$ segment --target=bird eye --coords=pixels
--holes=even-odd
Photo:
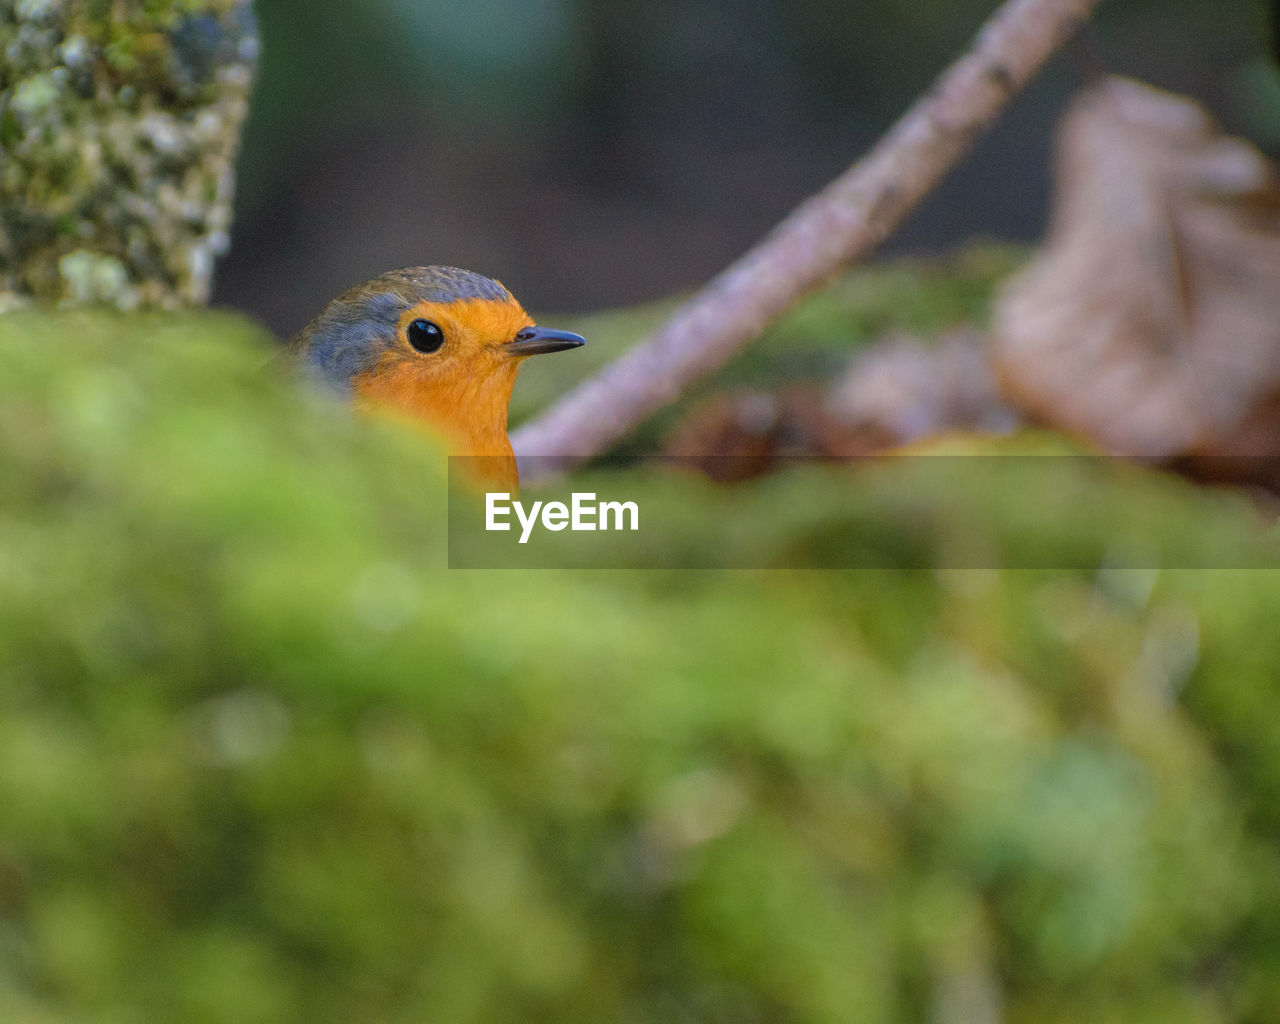
[[[424,319],[417,319],[410,323],[406,329],[407,339],[413,348],[424,353],[431,353],[437,351],[444,343],[444,333],[436,324]]]

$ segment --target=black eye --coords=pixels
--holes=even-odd
[[[408,340],[412,347],[420,352],[429,353],[437,351],[443,344],[445,339],[443,331],[435,324],[423,319],[417,319],[410,323],[406,330]]]

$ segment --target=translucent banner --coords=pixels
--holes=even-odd
[[[1280,568],[1280,532],[1275,495],[1252,484],[1268,470],[1280,471],[1280,460],[1236,459],[1200,460],[1197,481],[1125,459],[1069,455],[898,455],[834,461],[776,457],[766,466],[749,457],[609,461],[550,485],[512,489],[508,462],[477,458],[450,459],[449,564],[451,568],[747,569],[996,568]],[[533,459],[521,461],[526,477],[545,477]]]

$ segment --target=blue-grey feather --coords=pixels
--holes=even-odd
[[[400,319],[409,308],[424,301],[441,303],[471,299],[512,301],[510,294],[500,283],[476,273],[452,267],[417,267],[388,272],[339,296],[294,339],[293,346],[300,356],[305,373],[318,383],[349,398],[352,378],[373,368],[383,353],[396,345]]]

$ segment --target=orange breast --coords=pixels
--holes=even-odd
[[[353,379],[352,385],[358,407],[392,409],[426,425],[444,437],[452,455],[476,457],[470,471],[481,483],[513,490],[518,486],[518,469],[506,431],[508,406],[515,375],[513,365],[510,373],[479,375],[462,380],[439,379],[425,375],[417,364],[389,352],[374,369]]]

